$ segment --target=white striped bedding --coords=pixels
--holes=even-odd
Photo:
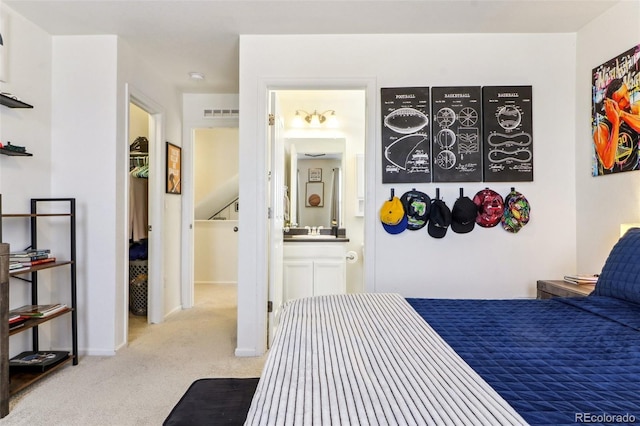
[[[285,305],[277,333],[271,348],[247,417],[245,425],[523,425],[527,423],[476,373],[471,369],[401,296],[394,294],[353,294],[347,295],[323,296],[294,300]]]

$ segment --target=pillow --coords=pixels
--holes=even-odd
[[[595,290],[592,294],[598,296],[606,296],[636,303],[640,303],[640,228],[632,228],[614,245],[607,259],[596,284]]]

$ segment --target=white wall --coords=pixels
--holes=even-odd
[[[3,198],[3,213],[16,213],[29,211],[29,198],[48,196],[50,191],[49,177],[51,172],[51,72],[52,60],[50,36],[5,5],[0,3],[0,13],[4,14],[7,27],[2,34],[8,63],[6,81],[0,83],[0,91],[12,93],[28,104],[33,105],[34,109],[13,109],[0,105],[0,141],[5,144],[11,142],[16,145],[25,146],[34,157],[0,156],[0,192]],[[18,240],[26,237],[18,222],[5,225],[4,233],[5,241],[18,243]],[[20,182],[20,186],[16,187],[15,182]]]
[[[611,248],[619,236],[619,224],[640,222],[640,172],[634,171],[596,177],[591,177],[592,153],[591,118],[591,70],[631,48],[640,44],[640,2],[634,2],[621,2],[580,30],[577,35],[576,112],[576,148],[575,153],[576,165],[577,223],[577,235],[578,271],[597,272],[601,269]]]
[[[240,197],[257,200],[255,211],[240,211],[240,221],[244,231],[240,236],[240,252],[257,261],[240,270],[239,291],[238,355],[261,353],[264,349],[264,302],[266,298],[266,222],[264,182],[264,130],[255,124],[264,111],[266,85],[314,81],[319,85],[338,84],[342,81],[375,79],[375,99],[367,98],[367,116],[376,133],[367,135],[367,180],[369,202],[365,213],[366,229],[366,261],[373,263],[374,273],[366,284],[368,291],[398,292],[404,296],[502,298],[535,296],[535,280],[559,277],[576,267],[575,226],[566,226],[576,221],[574,152],[575,104],[559,100],[575,98],[575,34],[530,34],[457,34],[450,35],[257,36],[241,36],[240,55],[240,107],[243,113],[240,125]],[[381,153],[378,92],[382,87],[440,86],[447,85],[533,85],[534,182],[514,185],[532,202],[532,220],[520,233],[513,235],[499,229],[479,229],[467,235],[450,234],[443,240],[432,239],[424,232],[407,232],[394,236],[387,234],[378,222],[376,210],[389,195],[390,185],[382,185],[380,166]],[[470,196],[486,185],[480,183],[466,184],[394,185],[397,194],[415,187],[433,195],[438,186],[443,199],[452,207],[461,185]],[[505,195],[512,183],[489,185]]]
[[[113,36],[93,36],[89,37],[53,37],[52,98],[52,195],[62,197],[75,197],[77,201],[77,264],[79,347],[88,353],[108,354],[114,351],[116,287],[117,282],[115,225],[117,216],[116,203],[116,167],[115,144],[117,140],[116,88],[117,38]]]
[[[53,42],[53,71],[52,194],[58,196],[75,196],[78,201],[78,277],[80,340],[81,351],[91,354],[111,354],[125,342],[127,303],[125,290],[128,279],[126,225],[126,177],[128,172],[128,136],[126,131],[128,99],[126,95],[128,83],[163,107],[164,124],[161,139],[180,145],[180,120],[179,97],[156,77],[152,69],[141,62],[130,48],[116,37],[108,36],[56,36]],[[163,262],[165,315],[180,305],[180,196],[165,196],[163,188],[155,188],[155,196],[159,197],[164,208],[164,221],[158,227],[164,242]],[[161,151],[158,164],[164,164],[164,146],[154,148]]]
[[[10,156],[0,155],[0,193],[2,197],[2,213],[28,213],[30,208],[29,199],[33,197],[47,197],[51,195],[51,93],[52,41],[50,36],[5,5],[0,3],[0,12],[5,16],[6,28],[1,29],[7,57],[7,73],[5,82],[0,82],[0,91],[12,93],[28,104],[32,105],[34,109],[13,109],[0,105],[0,139],[2,143],[11,142],[16,145],[26,146],[32,157]],[[12,251],[25,248],[29,242],[29,221],[23,218],[3,218],[2,242],[10,243]],[[11,279],[9,307],[16,307],[30,303],[30,287]],[[10,356],[29,349],[31,344],[29,333],[22,333],[11,338]],[[56,290],[44,285],[40,290],[39,296],[48,297],[49,293]],[[44,348],[48,344],[47,336],[43,331],[40,336]],[[39,244],[47,243],[41,239]],[[47,226],[46,222],[38,226]]]

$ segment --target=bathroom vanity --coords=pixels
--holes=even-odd
[[[321,295],[342,294],[346,293],[346,243],[350,240],[339,232],[338,236],[324,234],[318,235],[297,234],[285,235],[284,240],[283,263],[283,302],[299,298]]]

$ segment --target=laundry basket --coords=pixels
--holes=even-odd
[[[129,262],[129,309],[132,314],[143,316],[147,314],[148,281],[148,265],[147,260],[135,260]]]

